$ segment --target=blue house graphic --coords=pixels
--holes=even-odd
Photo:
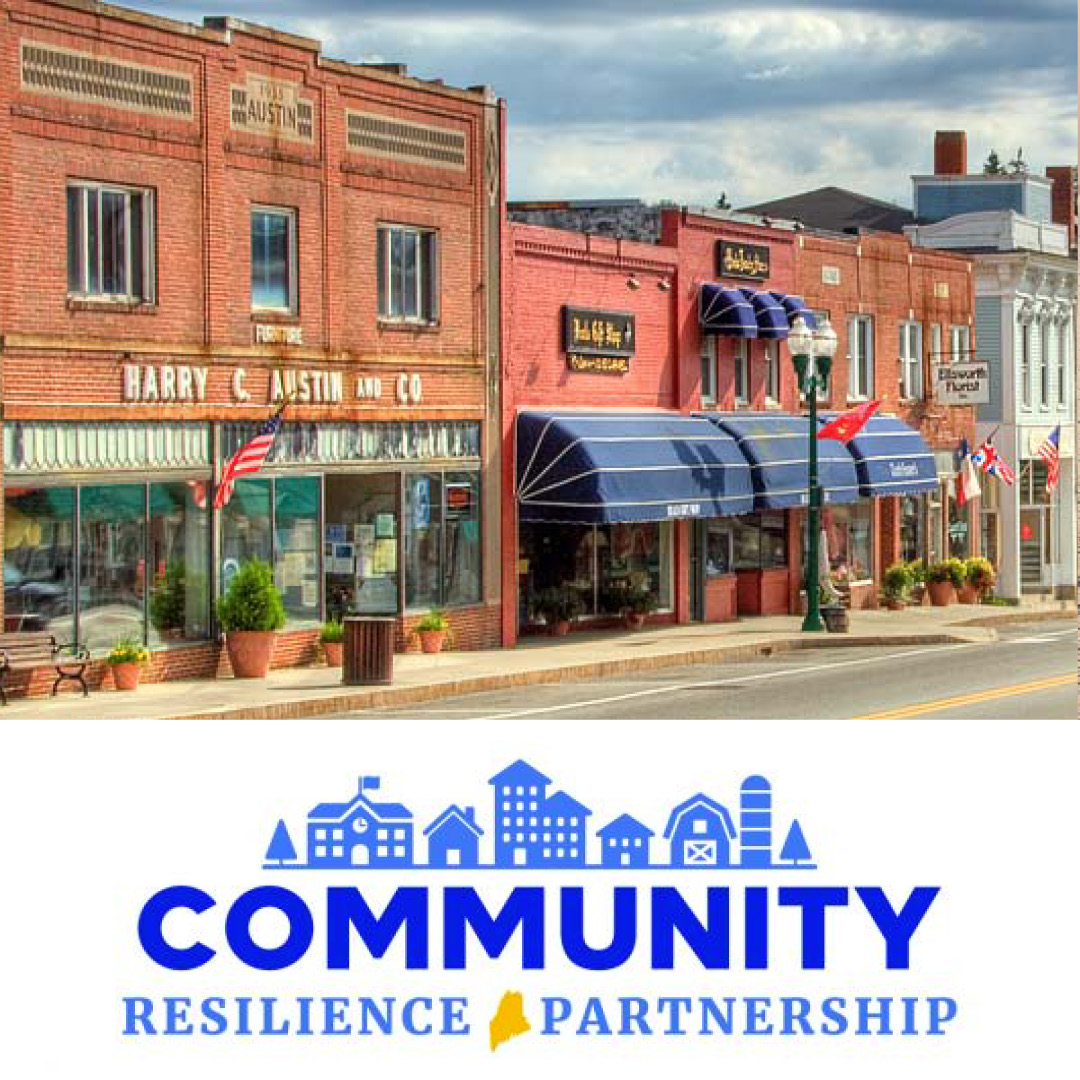
[[[547,790],[552,781],[521,759],[488,780],[494,790],[494,866],[502,867],[573,866],[586,864],[586,819],[592,811],[562,791],[548,797]]]
[[[664,833],[664,839],[670,841],[670,864],[675,867],[727,867],[731,865],[730,845],[736,834],[734,823],[726,807],[700,793],[673,808]]]
[[[399,803],[382,803],[369,800],[364,792],[377,789],[380,783],[379,777],[361,777],[357,794],[347,803],[320,803],[309,812],[307,821],[308,865],[313,868],[376,867],[405,867],[413,865],[413,822],[411,812]]]
[[[601,841],[601,863],[603,867],[616,868],[625,867],[636,868],[645,867],[650,864],[650,841],[654,834],[652,830],[628,814],[623,814],[599,830],[597,834]]]
[[[479,865],[479,838],[483,835],[483,831],[476,822],[474,808],[469,806],[462,809],[455,805],[451,805],[429,825],[423,830],[428,842],[428,865],[434,867],[461,867],[474,868]]]

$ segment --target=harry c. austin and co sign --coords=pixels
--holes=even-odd
[[[770,271],[770,249],[766,246],[717,241],[717,274],[722,277],[737,277],[761,280],[768,278]]]
[[[633,313],[611,312],[563,306],[564,346],[567,356],[567,367],[574,372],[590,372],[621,375],[629,372],[631,359],[634,353],[635,324]]]

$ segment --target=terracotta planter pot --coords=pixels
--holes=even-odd
[[[980,594],[980,590],[978,586],[966,584],[959,590],[959,603],[964,604],[973,605],[978,603]]]
[[[906,606],[904,601],[896,598],[885,598],[885,605],[888,610],[895,611],[903,610]]]
[[[264,678],[268,672],[276,638],[276,631],[231,631],[226,633],[226,648],[235,679]]]
[[[330,667],[341,667],[343,663],[343,658],[344,642],[322,642],[327,664]]]
[[[428,631],[418,631],[418,635],[420,640],[421,649],[423,653],[434,654],[441,652],[446,638],[446,631],[438,630],[430,630]]]
[[[631,612],[624,613],[624,625],[629,630],[637,630],[642,628],[645,622],[645,616],[643,613]]]
[[[956,602],[957,597],[955,588],[951,582],[928,582],[927,589],[933,606],[947,606]]]
[[[551,624],[549,631],[551,636],[565,636],[569,633],[570,627],[570,622],[566,620],[560,620]]]
[[[140,663],[130,663],[110,664],[116,691],[133,691],[137,689],[141,678],[142,670]]]

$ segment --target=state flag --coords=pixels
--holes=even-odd
[[[880,402],[876,400],[867,402],[837,416],[822,427],[818,433],[817,439],[831,439],[846,442],[850,441],[866,424],[872,414],[878,407]]]

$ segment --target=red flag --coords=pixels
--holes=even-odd
[[[818,439],[832,439],[844,442],[850,441],[865,425],[881,402],[874,400],[860,405],[853,409],[839,415],[824,425],[818,433]]]

